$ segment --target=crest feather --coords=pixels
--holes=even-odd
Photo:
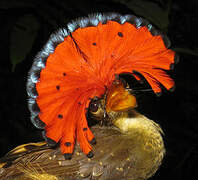
[[[105,93],[106,89],[110,88],[116,74],[138,72],[143,75],[150,85],[155,93],[160,93],[161,89],[159,85],[162,84],[165,88],[170,89],[174,86],[174,81],[168,76],[164,70],[169,70],[174,61],[175,53],[166,47],[165,38],[145,20],[131,15],[122,16],[118,14],[96,14],[89,17],[80,19],[69,24],[67,28],[69,32],[65,29],[62,29],[52,36],[48,43],[36,58],[30,71],[27,86],[28,95],[31,97],[31,103],[30,110],[35,117],[45,123],[46,136],[51,139],[61,144],[61,150],[63,154],[72,153],[76,138],[84,152],[87,154],[93,149],[89,143],[94,137],[87,124],[85,114],[91,98],[97,96],[99,97]],[[40,111],[36,115],[32,107],[34,103],[38,106]],[[39,127],[38,121],[32,122]],[[135,79],[141,79],[135,73]]]

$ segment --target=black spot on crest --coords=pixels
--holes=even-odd
[[[64,72],[63,75],[64,76],[68,75]]]
[[[70,153],[65,153],[64,156],[65,160],[70,160],[72,158],[72,154]]]
[[[95,43],[91,43],[95,46],[98,45],[94,42]]]
[[[63,115],[62,114],[58,114],[58,118],[61,119],[63,118]]]
[[[83,131],[86,131],[87,129],[88,128],[83,128]]]
[[[60,90],[60,86],[58,84],[56,87],[57,90]]]
[[[92,151],[90,151],[87,155],[88,158],[92,158],[94,155]]]
[[[123,33],[122,32],[118,32],[118,36],[123,37]]]
[[[65,145],[66,146],[68,147],[71,146],[71,142],[66,142]]]

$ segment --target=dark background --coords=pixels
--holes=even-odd
[[[27,108],[26,81],[28,71],[31,66],[33,58],[46,42],[50,34],[59,27],[63,27],[66,23],[75,18],[85,16],[90,13],[99,12],[118,12],[122,14],[134,14],[145,17],[160,29],[167,33],[172,43],[172,47],[180,56],[180,62],[176,65],[174,70],[170,73],[176,82],[176,90],[172,93],[164,91],[161,97],[157,97],[151,93],[145,94],[139,98],[139,110],[148,117],[160,123],[165,133],[164,139],[166,144],[167,154],[163,163],[160,169],[155,176],[150,179],[157,180],[165,179],[187,180],[198,180],[198,174],[198,85],[197,81],[198,65],[198,33],[197,29],[198,19],[198,0],[182,0],[169,1],[162,0],[140,1],[116,0],[112,1],[98,0],[67,0],[58,2],[54,0],[43,0],[40,2],[32,0],[27,1],[23,0],[14,1],[0,0],[0,64],[0,157],[18,145],[31,142],[36,142],[42,140],[40,133],[31,123],[29,118],[30,114]]]

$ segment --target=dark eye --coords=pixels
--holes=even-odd
[[[97,112],[98,108],[98,104],[96,102],[92,102],[90,105],[90,111],[95,112]]]

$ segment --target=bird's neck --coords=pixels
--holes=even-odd
[[[165,151],[164,146],[163,139],[161,135],[163,132],[159,125],[153,121],[135,111],[131,110],[131,111],[124,112],[112,115],[114,116],[113,124],[122,132],[120,133],[126,134],[133,142],[137,149],[137,151],[142,152],[144,155],[145,151],[147,153],[153,154],[158,160],[163,158]]]
[[[162,136],[160,135],[164,133],[163,132],[159,125],[153,121],[149,119],[143,115],[133,110],[128,111],[119,113],[112,113],[111,115],[113,120],[113,124],[120,129],[121,132],[127,134],[131,134],[129,135],[135,134],[147,136],[150,138],[153,136],[157,135]]]
[[[132,111],[128,111],[119,113],[111,113],[110,116],[111,120],[112,118],[112,123],[119,129],[121,133],[125,135],[125,139],[126,138],[130,139],[129,143],[125,145],[128,149],[128,154],[133,156],[134,169],[133,170],[134,172],[142,170],[142,177],[149,177],[156,172],[158,168],[160,165],[165,153],[165,150],[163,140],[161,134],[163,134],[162,130],[158,124],[135,111],[131,110]]]

